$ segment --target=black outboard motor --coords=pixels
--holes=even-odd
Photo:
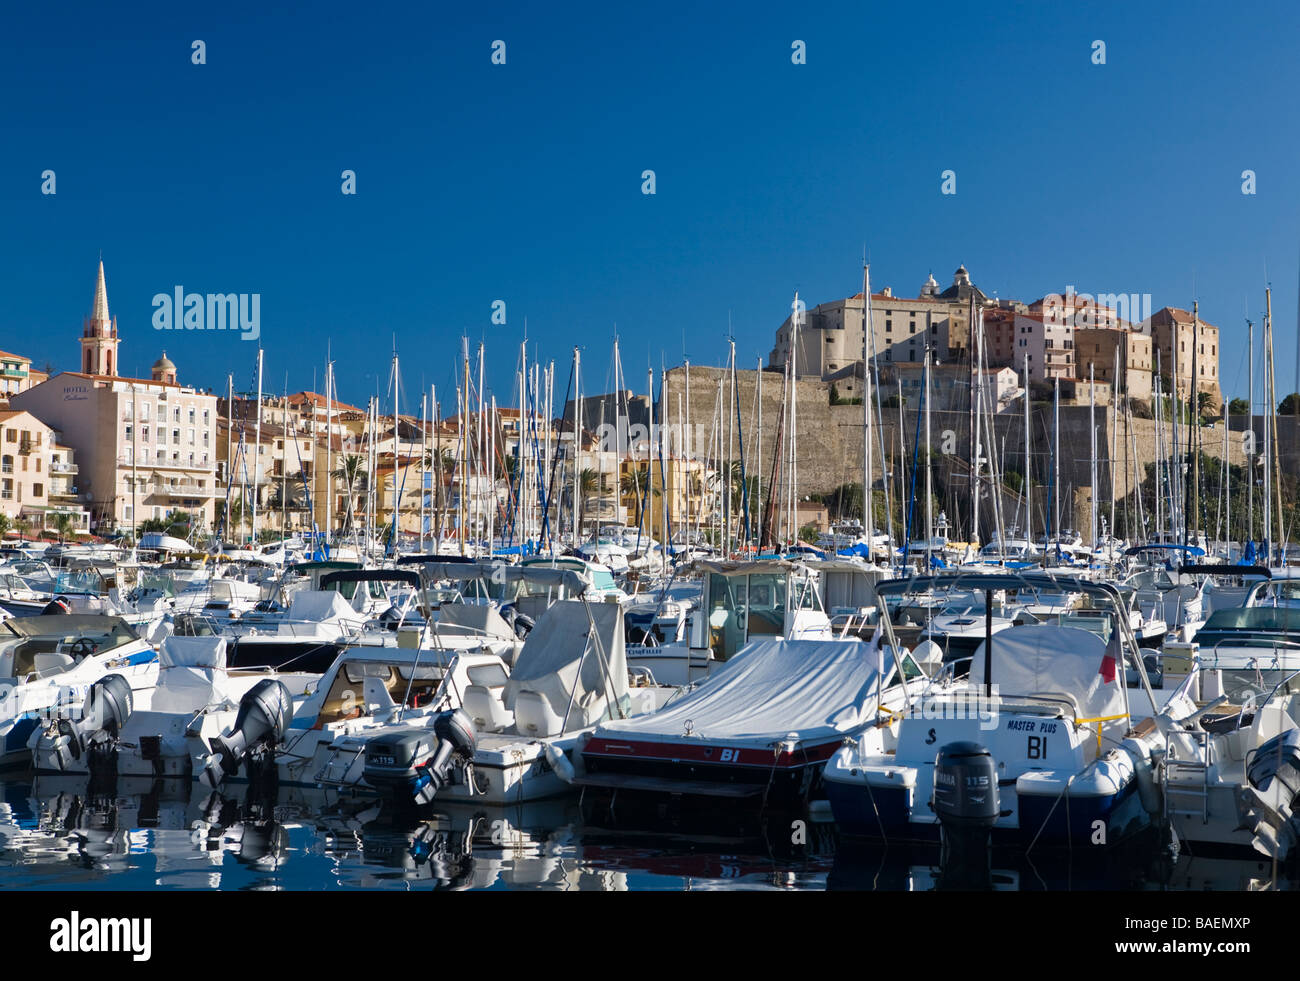
[[[211,752],[202,775],[203,783],[210,788],[216,788],[225,778],[237,772],[241,762],[255,752],[262,752],[273,747],[286,738],[293,716],[291,696],[284,684],[274,679],[264,679],[247,692],[241,700],[235,722],[229,733],[212,739],[210,745]]]
[[[992,829],[999,815],[999,796],[996,764],[987,748],[973,741],[960,741],[943,745],[936,758],[931,806],[941,824],[943,849],[941,859],[943,887],[948,888],[978,888],[991,878],[989,843]]]
[[[1297,796],[1300,796],[1300,730],[1291,729],[1267,741],[1255,752],[1247,768],[1247,776],[1251,785],[1261,792],[1268,792],[1274,780],[1279,781],[1289,796],[1289,804],[1294,811]]]
[[[462,709],[444,711],[437,716],[432,727],[412,727],[392,730],[367,741],[364,780],[375,789],[389,791],[400,802],[410,800],[417,804],[426,804],[433,800],[437,792],[450,782],[455,762],[453,754],[463,763],[473,757],[476,746],[473,722]]]
[[[67,615],[71,613],[70,606],[64,598],[60,597],[55,597],[41,610],[41,615]]]
[[[61,717],[57,723],[57,734],[53,740],[52,754],[60,770],[66,770],[71,763],[87,755],[87,768],[92,770],[105,765],[111,765],[116,741],[122,729],[133,713],[133,692],[127,679],[119,674],[110,674],[99,679],[89,687],[85,699],[81,718],[75,722]]]

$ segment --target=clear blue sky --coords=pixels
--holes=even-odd
[[[271,12],[256,4],[6,4],[0,18],[0,347],[74,370],[101,249],[122,337],[121,371],[145,373],[164,346],[187,383],[224,390],[227,371],[247,387],[257,346],[228,333],[154,331],[151,297],[174,290],[259,293],[268,389],[322,387],[327,339],[338,365],[340,397],[355,402],[386,388],[394,335],[406,386],[451,386],[460,335],[488,343],[489,383],[507,401],[526,317],[534,351],[555,361],[562,389],[574,343],[584,347],[584,388],[604,388],[616,324],[631,386],[643,390],[647,363],[722,363],[730,321],[743,367],[766,355],[796,288],[810,305],[857,292],[864,244],[877,286],[913,297],[930,270],[946,286],[959,262],[987,292],[1031,301],[1047,292],[1151,292],[1155,306],[1200,304],[1203,316],[1223,329],[1222,377],[1230,396],[1245,389],[1245,316],[1260,322],[1267,279],[1273,281],[1279,391],[1294,387],[1300,230],[1297,4],[791,4],[569,5],[502,3],[485,12],[325,1]],[[940,195],[940,173],[956,171],[957,195]],[[342,170],[357,172],[357,195],[340,194]],[[642,170],[657,172],[657,194],[641,194]],[[490,324],[492,302],[506,301],[507,325]],[[57,194],[40,194],[43,170],[56,171]],[[807,65],[791,64],[792,41],[806,41]],[[1240,193],[1244,169],[1257,173],[1258,194]],[[506,65],[491,65],[491,43],[506,41]],[[206,42],[206,65],[191,64],[192,40]],[[1106,65],[1091,63],[1095,39],[1106,41]]]

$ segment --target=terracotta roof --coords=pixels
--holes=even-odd
[[[303,391],[288,396],[289,405],[297,405],[305,402],[320,408],[326,408],[329,401],[325,396],[312,392]],[[331,410],[343,412],[362,412],[366,410],[335,400],[328,406]]]
[[[15,360],[31,363],[31,359],[23,356],[4,351],[0,351],[0,358],[3,358]]]

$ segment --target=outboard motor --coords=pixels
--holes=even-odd
[[[948,888],[978,888],[991,879],[989,844],[992,829],[999,815],[999,797],[996,765],[987,747],[971,741],[960,741],[942,745],[936,759],[931,806],[941,825],[943,847],[941,861],[943,885]]]
[[[119,674],[109,674],[92,683],[86,694],[81,718],[75,722],[62,717],[57,721],[51,747],[51,753],[59,769],[64,771],[74,761],[87,757],[87,768],[93,771],[111,763],[116,742],[121,730],[133,713],[133,692],[127,679]]]
[[[70,606],[64,598],[60,597],[56,597],[49,602],[41,611],[41,615],[68,615],[71,611]]]
[[[1274,780],[1278,781],[1285,792],[1279,797],[1293,809],[1300,794],[1300,730],[1290,729],[1267,741],[1255,752],[1247,768],[1247,777],[1251,785],[1261,792],[1268,792]]]
[[[372,738],[366,743],[364,780],[375,789],[390,791],[398,801],[411,800],[417,804],[429,803],[440,789],[450,783],[454,766],[458,760],[462,764],[473,756],[476,746],[473,722],[462,709],[444,711],[436,717],[432,727],[411,727],[392,730]]]
[[[241,700],[236,720],[229,734],[216,737],[209,742],[212,753],[208,758],[202,777],[204,784],[210,788],[215,788],[228,776],[235,774],[244,760],[255,753],[259,755],[285,739],[293,717],[291,696],[284,684],[274,679],[264,679],[247,692]]]

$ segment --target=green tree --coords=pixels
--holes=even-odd
[[[344,533],[351,531],[354,518],[354,502],[359,489],[364,487],[366,472],[365,460],[360,455],[347,455],[342,459],[339,467],[335,469],[331,475],[333,479],[342,481],[347,495],[346,504]]]
[[[1300,393],[1291,393],[1286,396],[1279,405],[1278,410],[1278,415],[1296,415],[1300,414]]]
[[[620,490],[625,497],[630,497],[635,501],[636,515],[636,524],[640,524],[646,502],[645,498],[647,485],[650,485],[650,474],[648,468],[643,466],[638,468],[634,471],[624,473],[620,478]],[[652,497],[660,497],[662,493],[662,488],[651,486],[650,492]]]
[[[75,529],[71,516],[63,512],[57,512],[54,516],[51,522],[53,528],[57,533],[59,537],[60,543],[65,542],[67,538],[73,536]]]
[[[7,514],[0,512],[0,539],[11,529],[11,520]]]
[[[1228,411],[1230,415],[1237,416],[1242,416],[1248,414],[1250,408],[1248,400],[1241,398],[1234,398],[1229,402]]]

